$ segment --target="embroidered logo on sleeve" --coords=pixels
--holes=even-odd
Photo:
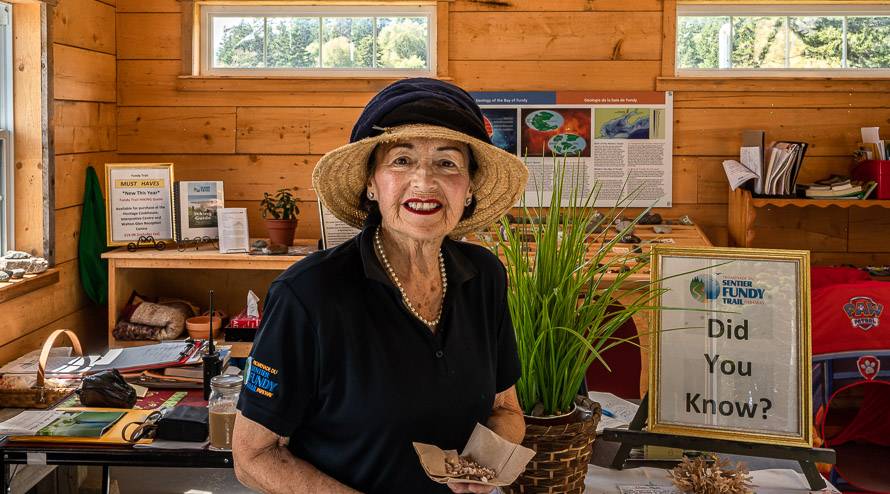
[[[269,398],[274,397],[279,386],[278,379],[278,370],[252,358],[248,358],[246,366],[244,385],[247,389],[259,395]]]

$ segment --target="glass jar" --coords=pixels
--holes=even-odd
[[[211,378],[211,393],[208,401],[210,437],[210,448],[220,450],[230,450],[232,446],[232,437],[237,403],[242,386],[242,377],[237,375],[219,375]]]

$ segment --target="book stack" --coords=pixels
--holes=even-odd
[[[877,185],[874,181],[864,183],[850,180],[849,178],[835,175],[828,179],[818,181],[811,184],[801,184],[800,186],[807,198],[820,199],[865,199],[870,195]]]
[[[164,377],[177,378],[187,381],[203,382],[203,364],[191,365],[167,367],[163,371]],[[221,369],[227,369],[231,355],[231,351],[230,347],[220,347],[218,350],[222,362]]]
[[[760,180],[757,181],[756,188],[762,189],[754,191],[766,195],[792,195],[796,188],[797,178],[808,144],[804,142],[779,141],[772,144],[768,158],[765,162]]]

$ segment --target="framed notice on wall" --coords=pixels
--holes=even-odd
[[[809,253],[804,251],[783,251],[756,249],[657,247],[653,248],[653,275],[661,291],[658,305],[665,308],[657,312],[650,356],[649,428],[651,432],[794,446],[811,447],[811,368],[809,286]]]
[[[126,245],[132,242],[136,242],[142,237],[151,236],[156,241],[173,241],[173,215],[172,211],[173,183],[173,165],[169,163],[129,163],[125,164],[105,164],[107,204],[106,225],[108,246]]]

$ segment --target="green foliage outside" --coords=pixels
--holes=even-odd
[[[426,18],[377,18],[376,57],[375,50],[374,18],[331,17],[321,19],[323,29],[319,29],[319,18],[297,17],[245,17],[235,19],[227,18],[228,22],[215,24],[215,66],[230,68],[315,68],[395,68],[422,69],[427,67],[428,24]]]
[[[720,68],[719,42],[721,29],[732,27],[730,62],[733,68],[786,68],[786,35],[787,39],[787,68],[841,68],[843,64],[843,42],[844,17],[836,16],[809,17],[759,16],[713,17],[679,17],[677,29],[677,63],[680,68]],[[890,68],[890,17],[852,17],[847,17],[847,66],[853,68]]]

